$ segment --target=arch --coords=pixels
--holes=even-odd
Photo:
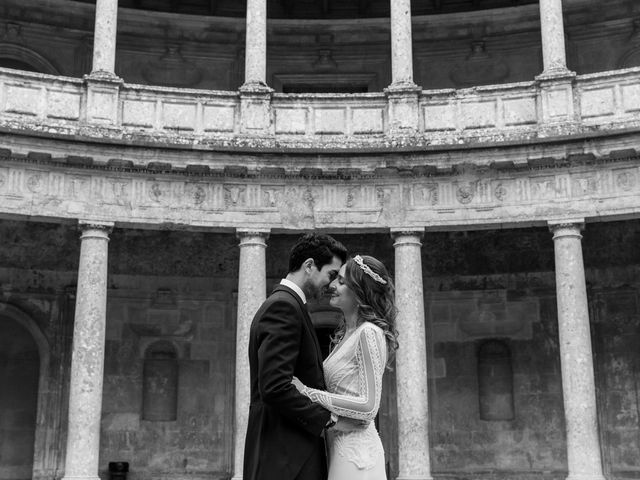
[[[11,68],[17,67],[24,65],[30,66],[33,72],[55,75],[60,75],[59,70],[47,59],[38,53],[30,49],[20,45],[12,43],[0,43],[0,67],[3,66],[2,61],[7,60],[9,61],[6,68]]]
[[[4,303],[0,302],[0,324],[5,319],[12,321],[20,327],[24,329],[31,338],[36,346],[39,357],[39,366],[37,386],[37,395],[34,440],[34,448],[33,469],[38,468],[41,462],[37,455],[42,454],[46,435],[44,431],[46,414],[45,410],[46,398],[45,392],[48,392],[49,380],[50,348],[48,341],[34,320],[28,315],[17,307]]]

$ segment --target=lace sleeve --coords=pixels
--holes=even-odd
[[[386,346],[383,334],[374,325],[362,327],[356,352],[359,380],[359,393],[355,396],[336,394],[314,389],[304,386],[301,392],[313,401],[320,404],[339,416],[370,421],[374,419],[378,411],[381,396],[382,378],[386,361]]]

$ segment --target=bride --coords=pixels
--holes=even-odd
[[[344,324],[339,327],[333,340],[334,348],[323,364],[327,392],[306,387],[294,376],[293,383],[300,392],[332,412],[332,416],[347,417],[366,422],[367,426],[359,430],[345,432],[334,429],[327,429],[327,439],[329,450],[329,480],[386,480],[383,448],[373,421],[379,409],[383,372],[390,357],[398,347],[395,326],[396,309],[394,302],[394,288],[390,277],[384,265],[373,257],[356,255],[343,265],[338,276],[331,284],[332,296],[330,304],[344,312]]]

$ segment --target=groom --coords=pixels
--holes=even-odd
[[[293,375],[309,387],[325,390],[320,347],[306,305],[307,299],[318,298],[336,276],[346,259],[347,251],[343,245],[328,235],[306,234],[291,249],[289,261],[289,272],[259,309],[252,322],[249,340],[249,356],[251,391],[250,407],[244,454],[244,480],[325,480],[327,475],[323,430],[335,425],[339,418],[301,394],[291,382]]]

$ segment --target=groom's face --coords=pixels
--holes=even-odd
[[[309,275],[305,284],[305,295],[313,299],[318,299],[322,296],[329,285],[337,276],[343,262],[335,255],[330,262],[318,269],[314,262],[310,259],[312,263],[310,267]]]

